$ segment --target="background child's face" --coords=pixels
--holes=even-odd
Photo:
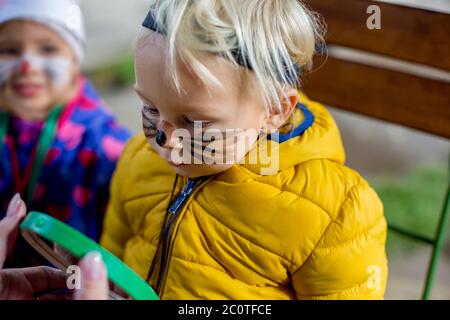
[[[40,120],[45,119],[48,113],[56,104],[65,103],[74,95],[76,88],[76,79],[79,72],[79,65],[70,46],[55,32],[41,24],[29,21],[13,21],[0,26],[0,107],[5,111],[11,112],[25,119],[34,120]]]
[[[217,165],[195,164],[190,163],[177,166],[173,162],[178,163],[173,158],[173,150],[178,140],[172,134],[175,129],[185,129],[194,135],[194,121],[202,121],[204,131],[213,128],[222,131],[229,129],[240,129],[260,132],[265,122],[266,115],[261,97],[247,85],[242,85],[249,82],[239,81],[239,71],[221,58],[213,56],[205,57],[204,63],[224,86],[221,88],[205,85],[196,76],[180,63],[178,67],[178,73],[183,91],[179,93],[174,86],[166,61],[165,39],[160,34],[154,34],[148,39],[142,40],[137,49],[136,58],[136,89],[143,103],[143,121],[147,138],[153,149],[157,152],[181,175],[192,178],[210,175],[224,171],[233,165]],[[168,141],[164,147],[159,146],[156,142],[154,133],[150,133],[149,126],[156,126],[167,134]],[[241,154],[235,154],[234,158],[239,161],[248,152],[248,148]],[[252,146],[256,139],[250,142]]]

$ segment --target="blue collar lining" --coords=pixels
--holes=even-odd
[[[301,109],[304,115],[304,119],[302,123],[294,129],[287,133],[282,134],[278,133],[272,134],[268,136],[268,139],[271,140],[275,141],[279,143],[282,143],[292,138],[297,137],[303,135],[303,133],[313,125],[315,118],[311,111],[304,105],[299,102],[297,105],[297,108]]]

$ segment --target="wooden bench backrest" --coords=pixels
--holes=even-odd
[[[323,16],[328,26],[326,39],[329,50],[327,61],[316,61],[314,70],[303,79],[304,90],[309,97],[328,105],[413,128],[444,137],[450,138],[450,14],[366,0],[307,0],[308,5]],[[377,5],[381,10],[381,30],[368,30],[366,23],[368,18],[367,9],[370,5]],[[347,55],[349,47],[353,55]]]

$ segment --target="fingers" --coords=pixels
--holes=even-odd
[[[0,300],[32,300],[50,291],[61,290],[66,290],[66,277],[64,273],[60,271],[46,267],[33,267],[35,268],[13,269],[7,269],[0,272]]]
[[[80,263],[81,275],[81,288],[75,292],[75,300],[107,300],[109,295],[109,288],[106,268],[103,262],[102,258],[100,254],[96,252],[92,252],[87,255],[82,259]]]
[[[33,293],[41,293],[56,290],[67,289],[67,274],[59,270],[48,267],[32,267],[34,268],[19,269],[24,275],[27,279],[31,286]]]
[[[9,204],[6,215],[4,219],[0,221],[0,227],[3,235],[10,232],[15,229],[18,225],[19,221],[26,215],[26,206],[22,199],[21,199],[19,194],[16,194],[12,199]]]
[[[6,215],[0,222],[0,268],[2,267],[4,262],[6,258],[8,245],[8,240],[11,239],[11,235],[16,231],[20,221],[21,221],[26,214],[26,205],[21,199],[19,194],[16,194],[12,199],[9,204]]]

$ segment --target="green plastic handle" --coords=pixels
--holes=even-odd
[[[52,217],[42,213],[36,212],[30,212],[21,224],[20,228],[38,235],[43,238],[59,245],[77,258],[81,259],[87,254],[93,251],[100,253],[102,257],[106,267],[109,279],[135,300],[159,300],[158,296],[149,284],[142,279],[141,277],[114,255],[78,231],[64,223]]]

